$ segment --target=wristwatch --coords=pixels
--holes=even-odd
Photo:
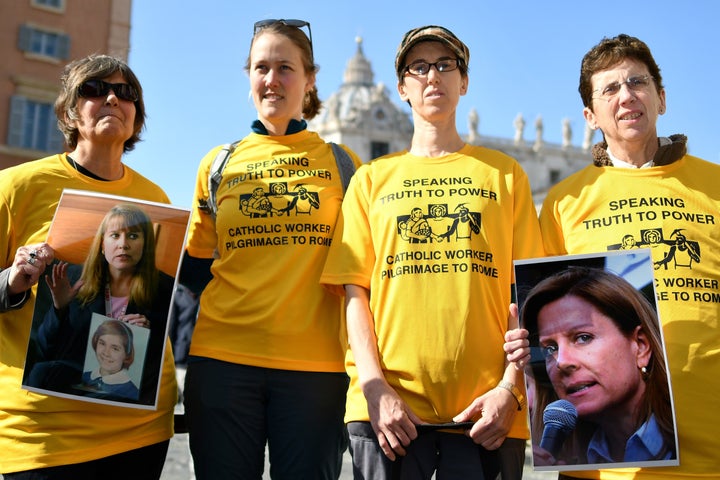
[[[513,383],[503,380],[498,385],[498,387],[508,390],[514,397],[518,404],[518,410],[522,410],[526,405],[526,400],[524,396],[521,392]]]

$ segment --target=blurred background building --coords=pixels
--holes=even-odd
[[[106,53],[128,60],[132,0],[4,0],[0,6],[0,91],[0,169],[63,151],[63,138],[57,128],[53,105],[58,93],[58,80],[63,68],[69,61],[94,53]],[[347,61],[341,86],[324,101],[324,108],[309,126],[327,140],[346,144],[364,159],[373,159],[390,152],[408,148],[414,127],[407,109],[392,100],[398,96],[382,83],[375,83],[371,62],[364,56],[361,38],[356,38],[356,54]],[[569,120],[565,119],[557,128],[562,128],[562,144],[545,143],[543,119],[539,116],[529,122],[519,113],[508,129],[509,137],[503,138],[486,136],[481,133],[480,114],[473,108],[467,119],[466,142],[500,150],[517,159],[528,174],[537,205],[542,201],[548,188],[561,179],[586,165],[588,160],[587,150],[592,142],[592,131],[582,132],[583,139],[578,141],[573,138]]]
[[[310,122],[310,128],[318,132],[325,140],[345,144],[353,150],[363,159],[373,159],[390,152],[408,149],[411,140],[413,129],[411,117],[390,99],[398,96],[382,83],[375,83],[371,64],[362,51],[362,39],[356,38],[357,48],[355,55],[347,61],[343,82],[337,91],[324,100],[324,107],[320,114]],[[532,130],[526,138],[526,121],[520,113],[513,122],[514,135],[508,138],[488,137],[480,133],[480,116],[473,107],[467,119],[467,131],[464,135],[466,142],[502,151],[519,161],[529,177],[535,202],[538,206],[551,186],[589,163],[588,150],[592,143],[592,131],[586,128],[580,145],[573,145],[573,133],[568,119],[564,119],[557,128],[562,129],[562,144],[545,143],[543,136],[544,130],[543,119],[539,116],[533,120]]]

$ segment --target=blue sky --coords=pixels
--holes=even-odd
[[[363,52],[372,64],[376,82],[383,82],[395,98],[394,54],[401,37],[408,29],[434,23],[450,28],[469,46],[471,54],[469,91],[458,107],[458,129],[467,133],[467,113],[474,107],[480,116],[479,134],[510,138],[514,135],[513,120],[519,112],[527,119],[526,139],[534,135],[533,123],[538,114],[543,116],[545,141],[560,143],[562,119],[570,118],[574,144],[581,144],[584,121],[577,87],[581,57],[603,37],[626,33],[639,37],[649,45],[661,70],[667,93],[668,112],[658,120],[659,134],[685,133],[689,138],[690,153],[720,164],[717,117],[720,107],[718,50],[720,46],[720,5],[714,0],[690,0],[678,3],[665,0],[600,1],[474,0],[416,1],[278,0],[272,2],[237,0],[135,0],[133,4],[129,62],[144,87],[148,119],[144,139],[124,161],[163,187],[175,205],[191,207],[197,166],[200,160],[213,146],[245,137],[256,114],[249,95],[249,80],[243,69],[255,20],[270,18],[299,18],[311,22],[316,61],[320,66],[318,86],[321,99],[326,100],[341,84],[346,63],[357,51],[356,37],[361,37]]]

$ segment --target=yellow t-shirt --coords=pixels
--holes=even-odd
[[[467,145],[458,152],[438,158],[418,157],[405,152],[389,155],[361,167],[354,176],[344,203],[341,219],[321,281],[338,292],[343,284],[356,284],[370,289],[370,307],[374,320],[384,377],[422,420],[433,423],[450,421],[476,398],[498,385],[505,369],[503,346],[513,279],[513,259],[542,256],[539,227],[527,177],[516,161],[502,153],[482,147]],[[352,352],[347,350],[346,367],[351,379],[345,421],[368,421],[367,404],[359,385]],[[510,435],[516,438],[528,438],[526,412],[517,414]]]
[[[667,352],[676,417],[680,467],[607,470],[600,472],[572,472],[573,476],[584,478],[620,479],[720,478],[720,438],[717,433],[720,426],[720,270],[720,166],[687,155],[671,165],[642,169],[631,169],[589,166],[554,187],[545,199],[540,220],[547,254],[579,254],[638,247],[650,248],[655,266],[656,292]]]
[[[6,473],[83,462],[108,456],[164,441],[173,436],[173,416],[177,393],[174,364],[169,343],[166,348],[157,411],[111,406],[32,393],[21,388],[23,369],[32,321],[34,302],[34,287],[32,297],[21,309],[0,313],[0,434],[0,472]],[[0,176],[0,245],[2,249],[2,266],[7,269],[12,263],[18,247],[45,240],[63,189],[87,190],[169,204],[169,199],[159,187],[125,165],[123,177],[116,181],[100,181],[81,175],[68,164],[64,154],[49,157],[3,170]]]
[[[320,287],[319,278],[332,238],[343,195],[341,179],[331,147],[315,133],[306,130],[286,136],[248,135],[234,151],[223,173],[223,180],[217,191],[217,222],[197,208],[193,208],[187,248],[190,255],[199,258],[211,258],[215,249],[220,254],[210,267],[213,277],[201,295],[199,314],[193,336],[190,354],[246,365],[300,371],[343,372],[343,364],[339,333],[343,301]],[[219,147],[210,151],[201,162],[197,179],[195,199],[206,199],[208,173]],[[352,154],[356,165],[361,162]]]

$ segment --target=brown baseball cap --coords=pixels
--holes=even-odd
[[[405,58],[410,49],[418,43],[424,41],[437,41],[442,43],[451,49],[458,59],[468,66],[470,55],[468,47],[454,35],[451,31],[444,27],[432,25],[420,27],[411,30],[405,34],[398,48],[395,61],[395,66],[398,80],[402,82],[403,70],[405,66]]]

